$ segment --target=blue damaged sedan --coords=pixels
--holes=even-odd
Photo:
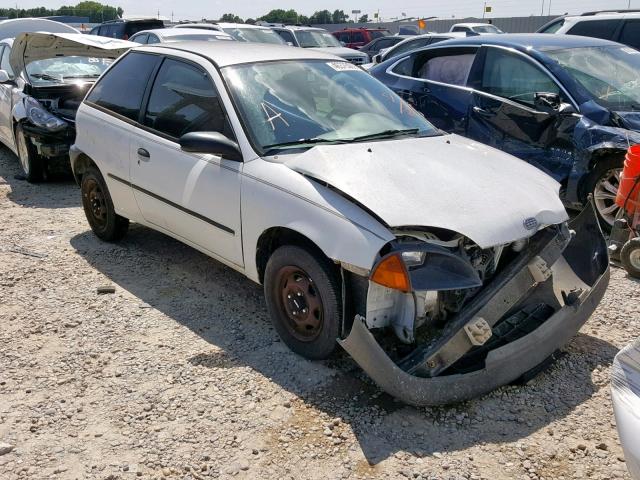
[[[380,64],[370,70],[372,74],[413,105],[440,129],[462,135],[517,156],[551,175],[562,185],[561,195],[566,207],[581,209],[591,193],[603,228],[609,229],[618,211],[615,201],[624,154],[630,144],[640,143],[640,51],[614,42],[587,37],[534,34],[503,34],[450,40],[433,46],[413,51]]]

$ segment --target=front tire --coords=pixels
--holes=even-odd
[[[44,163],[42,158],[27,138],[21,125],[17,125],[15,133],[16,145],[21,168],[25,178],[30,183],[36,183],[42,181],[44,178]]]
[[[598,162],[595,167],[588,175],[585,181],[584,195],[583,202],[586,204],[588,200],[587,196],[592,193],[597,216],[604,231],[610,232],[620,207],[616,205],[615,200],[619,186],[622,169],[623,160],[620,158],[608,158]]]
[[[640,237],[632,239],[625,244],[621,250],[620,257],[621,262],[624,268],[629,274],[631,276],[635,278],[640,278]]]
[[[93,232],[101,239],[108,242],[116,242],[123,238],[128,229],[129,223],[128,219],[117,214],[105,181],[100,172],[96,167],[90,166],[82,176],[81,185],[82,201],[85,214]]]
[[[313,253],[309,250],[296,246],[284,246],[277,249],[270,257],[265,270],[264,285],[266,302],[274,327],[286,345],[294,352],[308,359],[317,360],[329,357],[335,349],[341,326],[341,289],[333,264],[319,253]]]

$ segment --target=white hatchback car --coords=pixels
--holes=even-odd
[[[110,68],[87,95],[77,114],[77,136],[71,159],[88,222],[97,236],[109,242],[122,238],[131,220],[173,236],[264,285],[268,310],[276,329],[290,349],[312,360],[328,357],[339,343],[383,389],[411,404],[442,404],[472,397],[512,381],[539,365],[578,331],[600,301],[608,282],[608,254],[592,208],[587,208],[569,228],[556,182],[536,168],[499,151],[458,136],[444,134],[381,83],[344,59],[312,50],[234,42],[197,42],[139,47],[130,51]]]

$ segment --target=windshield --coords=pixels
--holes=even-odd
[[[347,62],[339,61],[284,61],[231,66],[221,69],[253,144],[259,149],[261,154],[294,148],[309,148],[318,143],[335,143],[361,141],[405,135],[435,135],[439,132],[419,113],[380,82],[359,68]]]
[[[475,26],[472,28],[474,32],[479,33],[503,33],[501,30],[496,27],[492,25],[483,25],[481,26]]]
[[[640,110],[640,51],[627,47],[608,47],[588,47],[557,50],[544,52],[550,57],[556,61],[582,86],[586,89],[596,102],[609,109],[620,111]]]
[[[70,56],[46,59],[30,62],[26,67],[26,71],[30,81],[35,86],[56,83],[67,83],[76,81],[79,79],[89,80],[96,79],[112,64],[114,60],[109,58],[102,58],[79,56]]]
[[[275,32],[269,29],[249,28],[225,28],[224,31],[233,36],[236,40],[244,42],[250,42],[274,44],[285,44],[281,37]]]
[[[308,30],[302,30],[295,32],[295,34],[300,47],[306,48],[315,47],[342,47],[341,43],[332,35],[327,32]]]

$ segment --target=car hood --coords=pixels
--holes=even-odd
[[[640,131],[640,112],[634,112],[616,111],[615,113],[622,121],[623,126],[629,129],[633,130]]]
[[[342,58],[346,58],[359,57],[368,58],[366,54],[353,49],[348,48],[344,47],[310,47],[309,50],[311,50],[334,55],[338,56]]]
[[[25,66],[34,61],[63,56],[89,56],[99,58],[117,58],[129,49],[139,45],[133,42],[98,36],[75,33],[56,33],[30,32],[18,35],[14,41],[10,56],[10,63],[14,72],[20,72],[24,70]]]
[[[381,219],[389,227],[435,227],[447,229],[463,234],[483,248],[506,244],[532,235],[538,230],[534,227],[561,223],[567,220],[568,216],[559,197],[559,184],[543,172],[516,158],[492,148],[455,135],[445,135],[425,138],[409,138],[375,142],[317,146],[301,154],[289,157],[283,163],[297,172],[327,184],[358,203]]]

